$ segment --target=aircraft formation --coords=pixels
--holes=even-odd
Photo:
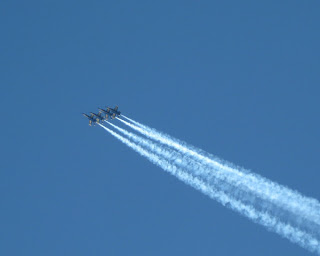
[[[103,121],[107,121],[110,116],[111,119],[115,119],[115,118],[120,116],[121,114],[122,113],[118,110],[118,106],[114,106],[116,107],[114,108],[107,107],[106,109],[98,108],[99,110],[98,114],[91,112],[90,111],[90,115],[83,113],[82,114],[89,119],[89,125],[91,126],[96,124],[97,123],[103,123]]]

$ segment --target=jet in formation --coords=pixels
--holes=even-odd
[[[94,114],[91,114],[90,116],[84,113],[82,113],[83,115],[89,119],[89,125],[91,126],[96,124],[94,123],[99,123],[100,122],[98,118],[97,120],[94,116]]]
[[[106,119],[109,117],[113,119],[121,115],[121,113],[122,112],[118,111],[118,106],[115,106],[114,110],[113,108],[106,107],[108,108],[106,110],[104,109],[99,108],[100,111],[99,110],[99,114],[100,112],[106,114],[105,115]]]
[[[96,124],[97,123],[104,123],[102,122],[108,120],[109,116],[112,119],[114,119],[119,116],[120,116],[121,112],[119,110],[118,112],[118,107],[117,105],[114,109],[112,108],[107,107],[107,109],[106,110],[99,108],[99,110],[100,110],[98,114],[91,112],[90,111],[90,116],[84,113],[82,114],[89,119],[89,125],[91,126]]]
[[[99,112],[98,114],[90,112],[90,114],[95,116],[96,120],[100,121],[97,123],[102,123],[105,119],[106,121],[106,118],[102,116],[103,115]]]

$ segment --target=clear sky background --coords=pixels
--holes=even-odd
[[[320,32],[320,1],[50,1],[0,1],[0,61],[1,111],[0,212],[0,255],[80,255],[308,255],[307,251],[222,206],[161,170],[118,141],[99,127],[90,127],[81,113],[95,111],[98,107],[119,105],[122,113],[138,121],[161,130],[233,163],[242,166],[309,196],[320,199],[319,178],[319,154]]]

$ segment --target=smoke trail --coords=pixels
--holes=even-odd
[[[122,133],[130,139],[140,146],[144,147],[160,156],[165,158],[172,163],[184,168],[184,170],[191,170],[193,175],[195,174],[203,179],[207,179],[207,177],[202,175],[203,173],[203,165],[195,160],[190,158],[171,148],[162,146],[153,142],[149,139],[143,138],[125,130],[109,122],[106,122],[110,125]],[[219,181],[226,181],[223,173],[218,171],[215,173],[215,178],[219,179]],[[233,185],[238,185],[238,179],[232,179]]]
[[[145,138],[143,138],[125,130],[109,122],[106,122],[110,125],[119,131],[126,136],[131,140],[140,146],[144,147],[160,156],[164,157],[172,163],[177,164],[181,166],[186,168],[191,165],[195,171],[196,167],[194,165],[198,165],[197,169],[201,165],[191,159],[186,158],[181,154],[180,153],[169,148],[160,147],[158,144],[156,144],[150,140]]]
[[[207,195],[211,198],[249,218],[249,219],[266,227],[270,230],[277,233],[295,243],[309,250],[320,254],[319,241],[311,235],[288,224],[281,222],[276,218],[271,216],[267,213],[261,212],[249,205],[244,204],[225,193],[217,190],[196,177],[194,177],[171,163],[169,161],[149,152],[142,147],[132,142],[127,139],[104,126],[100,124],[98,124],[122,142],[140,154],[148,159],[148,160],[162,168],[186,183]]]
[[[261,198],[272,202],[292,212],[298,213],[305,218],[319,225],[320,223],[320,205],[318,201],[312,198],[308,198],[297,192],[266,179],[258,175],[246,171],[238,170],[227,165],[227,163],[220,163],[217,158],[204,156],[204,153],[200,150],[190,146],[185,143],[173,138],[168,135],[159,132],[153,129],[143,125],[127,117],[122,116],[133,123],[129,123],[123,120],[119,119],[122,122],[133,129],[150,138],[160,142],[165,145],[169,146],[203,163],[204,167],[201,172],[209,179],[212,179],[220,170],[220,177],[222,176],[229,182],[235,182],[244,189],[254,193]]]
[[[237,194],[239,190],[233,190],[233,192],[230,192],[230,186],[235,187],[239,186],[239,177],[234,177],[231,179],[226,180],[224,173],[219,170],[217,172],[213,172],[214,176],[208,179],[207,175],[203,175],[203,171],[206,167],[199,162],[169,147],[166,147],[160,144],[157,144],[150,140],[136,135],[121,128],[109,122],[106,122],[110,125],[122,133],[135,143],[157,154],[157,155],[165,158],[173,164],[177,165],[182,168],[186,171],[187,170],[194,175],[208,182],[210,182],[211,185],[218,186],[220,190],[229,190],[228,194]],[[247,192],[246,198],[247,200],[250,196]]]

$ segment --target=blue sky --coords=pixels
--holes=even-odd
[[[1,106],[2,122],[1,128],[0,217],[0,255],[7,255],[272,255],[307,255],[306,251],[225,208],[167,174],[119,142],[99,127],[89,127],[81,112],[95,111],[98,106],[118,105],[124,114],[138,121],[156,128],[236,164],[242,166],[309,196],[320,199],[319,180],[319,101],[320,33],[319,1],[224,1],[162,1],[158,3],[151,1],[8,1],[0,3],[1,54],[0,61]]]

